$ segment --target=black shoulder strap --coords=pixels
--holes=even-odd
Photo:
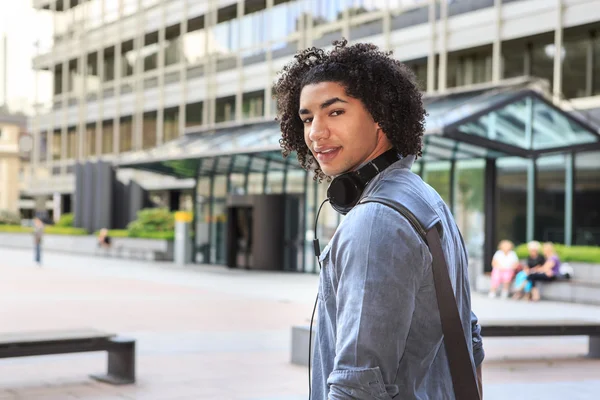
[[[377,202],[385,205],[395,210],[405,217],[428,245],[433,259],[432,264],[434,283],[444,339],[445,348],[448,358],[455,396],[456,400],[480,400],[479,392],[470,357],[462,325],[450,279],[446,262],[441,245],[441,240],[436,225],[427,231],[410,211],[404,207],[381,199],[370,199],[366,197],[359,203]]]

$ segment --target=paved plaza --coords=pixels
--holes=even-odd
[[[125,386],[109,386],[89,379],[88,374],[103,372],[106,367],[106,354],[91,353],[19,358],[0,360],[0,399],[53,400],[86,399],[103,400],[130,399],[153,400],[298,400],[307,398],[307,369],[289,364],[291,325],[308,324],[317,288],[317,275],[232,270],[219,266],[198,266],[178,267],[168,263],[149,263],[97,257],[85,257],[54,253],[44,254],[44,265],[40,268],[33,263],[31,252],[0,248],[0,332],[12,332],[53,329],[94,328],[137,338],[137,384]],[[485,338],[484,384],[486,400],[514,399],[600,399],[600,360],[586,359],[587,337],[557,337],[553,338]],[[474,294],[474,309],[481,318],[508,318],[539,319],[577,317],[600,320],[600,307],[543,302],[537,304],[493,299]]]

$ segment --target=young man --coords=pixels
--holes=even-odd
[[[340,399],[455,399],[443,337],[432,272],[432,256],[424,240],[400,213],[380,203],[370,202],[354,206],[340,225],[331,241],[322,252],[317,329],[312,378],[312,396],[313,400]],[[480,379],[483,350],[476,317],[472,313],[465,246],[449,210],[437,193],[409,169],[421,152],[425,113],[420,92],[409,69],[369,43],[347,46],[342,40],[329,52],[313,48],[302,51],[284,68],[275,88],[282,135],[281,143],[285,157],[295,150],[302,167],[314,170],[316,180],[331,179],[349,171],[355,171],[382,155],[393,154],[398,160],[370,180],[360,197],[376,195],[401,203],[410,199],[413,210],[428,205],[441,227],[440,236],[470,356]]]

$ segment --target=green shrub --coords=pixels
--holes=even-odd
[[[19,215],[13,212],[6,210],[0,210],[0,225],[19,225],[21,221],[21,219]]]
[[[113,238],[118,237],[127,237],[130,235],[129,234],[128,230],[124,229],[111,229],[113,230],[108,230],[108,236]],[[100,232],[95,232],[96,237],[99,233]]]
[[[82,228],[69,227],[57,226],[47,225],[44,229],[45,234],[66,235],[70,235],[79,236],[88,235],[88,231],[86,229]]]
[[[141,238],[152,239],[173,240],[174,240],[174,235],[175,237],[174,231],[165,231],[163,232],[142,232],[136,233],[136,236],[129,236],[132,237]]]
[[[567,262],[571,261],[572,262],[595,263],[600,264],[600,247],[596,246],[566,246],[555,243],[554,247],[561,261]],[[515,249],[519,259],[525,259],[528,255],[527,246],[526,244],[522,244]]]
[[[113,229],[108,231],[108,236],[112,238],[126,238],[124,237],[137,238],[159,239],[168,240],[174,240],[174,231],[154,232],[134,231],[132,232],[128,230]],[[100,232],[95,232],[96,237]]]
[[[19,225],[0,225],[0,232],[13,233],[29,233],[33,231],[33,228]]]
[[[66,214],[61,215],[59,221],[55,223],[55,226],[62,227],[73,227],[74,219],[74,214],[70,213],[66,213]]]
[[[149,208],[138,211],[136,220],[128,224],[127,228],[130,237],[148,237],[143,235],[156,233],[157,232],[166,233],[173,233],[175,224],[174,214],[166,208]]]

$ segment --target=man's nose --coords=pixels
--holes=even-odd
[[[309,139],[313,142],[317,142],[321,140],[325,139],[329,137],[329,130],[326,124],[320,119],[314,118],[310,130],[309,135]]]

